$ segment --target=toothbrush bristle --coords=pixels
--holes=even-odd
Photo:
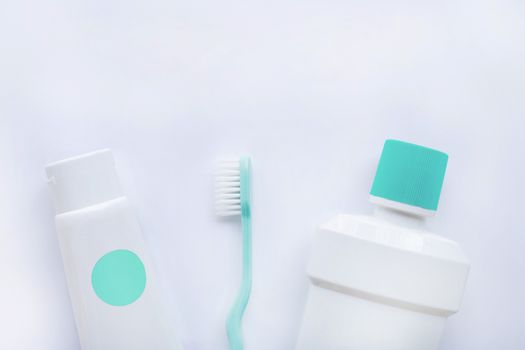
[[[237,159],[228,159],[222,160],[218,163],[218,167],[215,184],[215,211],[218,216],[233,216],[241,214],[240,181],[240,159],[236,158]]]

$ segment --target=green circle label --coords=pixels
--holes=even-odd
[[[106,254],[99,259],[95,265],[92,272],[92,287],[98,297],[107,304],[114,306],[123,306],[128,305],[136,301],[141,296],[145,289],[146,283],[146,275],[145,268],[140,258],[134,253],[128,250],[115,250]]]

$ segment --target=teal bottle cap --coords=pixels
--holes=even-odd
[[[448,160],[448,155],[440,151],[418,145],[396,140],[386,140],[384,146],[370,193],[372,202],[382,204],[396,202],[402,206],[390,205],[399,209],[415,207],[423,209],[413,213],[423,214],[430,211],[430,214],[437,210],[440,195]]]

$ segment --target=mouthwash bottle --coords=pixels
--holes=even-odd
[[[426,218],[434,215],[437,208],[448,159],[445,153],[432,149],[396,140],[386,140],[368,200],[376,205],[372,215],[339,215],[321,225],[315,238],[308,273],[311,284],[296,350],[437,350],[446,319],[459,310],[469,268],[469,263],[459,244],[425,230]]]

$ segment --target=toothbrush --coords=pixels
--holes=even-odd
[[[251,160],[249,156],[243,156],[239,158],[220,161],[216,182],[216,212],[218,216],[240,216],[243,236],[243,269],[241,286],[235,302],[231,308],[226,323],[226,330],[230,345],[230,350],[243,350],[242,329],[242,321],[243,315],[249,300],[252,284],[252,270],[251,205]]]

